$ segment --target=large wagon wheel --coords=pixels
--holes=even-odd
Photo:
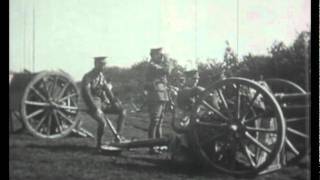
[[[77,118],[78,112],[78,103],[79,91],[70,76],[62,72],[43,72],[36,75],[27,86],[21,102],[21,112],[24,123],[30,132],[37,137],[53,139],[60,138],[68,135],[77,124],[80,119]]]
[[[290,165],[294,164],[298,162],[303,158],[304,158],[308,151],[310,151],[309,143],[310,137],[308,132],[309,124],[308,118],[307,114],[304,114],[308,109],[303,109],[303,116],[299,117],[291,117],[285,113],[284,115],[286,119],[286,135],[284,151],[285,159],[286,164]],[[282,79],[266,79],[265,81],[271,89],[272,93],[276,96],[282,94],[298,94],[307,95],[306,91],[298,85],[290,81]],[[302,99],[303,103],[307,103],[306,99]],[[280,100],[280,104],[284,104],[284,102]]]
[[[255,175],[266,169],[275,159],[282,148],[285,139],[285,124],[283,115],[280,107],[273,95],[260,85],[253,81],[241,78],[231,78],[215,83],[212,87],[208,88],[199,100],[197,108],[195,109],[197,116],[192,119],[191,138],[191,142],[195,151],[201,159],[212,167],[221,171],[235,175]]]

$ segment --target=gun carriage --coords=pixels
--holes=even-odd
[[[243,78],[229,78],[218,82],[209,87],[204,93],[200,95],[195,105],[189,125],[180,127],[176,129],[190,133],[189,139],[195,153],[201,160],[214,168],[230,174],[239,175],[250,175],[266,173],[280,168],[281,166],[293,164],[302,159],[308,151],[309,147],[309,103],[310,94],[306,92],[295,83],[281,79],[269,79],[258,82]]]
[[[299,161],[308,152],[309,140],[309,117],[308,113],[310,93],[305,92],[302,88],[292,82],[280,79],[271,79],[259,82],[243,78],[229,78],[213,84],[198,96],[190,111],[186,114],[182,112],[176,104],[172,107],[172,127],[175,132],[186,136],[191,151],[201,162],[221,171],[235,175],[253,175],[265,173],[273,163],[279,167]],[[15,74],[10,83],[10,109],[19,111],[23,121],[29,131],[36,137],[54,139],[64,137],[74,129],[79,121],[78,115],[80,110],[79,97],[79,90],[70,76],[63,72],[40,72],[38,73],[25,73]],[[111,143],[110,146],[119,151],[130,148],[150,147],[154,146],[167,145],[172,141],[167,138],[143,140],[122,143]],[[106,119],[115,136],[117,135],[110,121]]]
[[[10,99],[9,109],[11,113],[18,112],[25,127],[34,135],[41,138],[54,139],[64,137],[70,133],[75,128],[79,122],[78,113],[78,106],[79,91],[71,77],[67,73],[58,71],[41,71],[43,72],[34,73],[26,72],[13,74],[11,81],[9,79],[10,95],[9,93]]]

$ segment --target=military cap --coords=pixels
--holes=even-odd
[[[185,74],[186,77],[200,78],[199,73],[197,70],[188,70],[190,71],[186,71]]]
[[[153,48],[150,50],[150,54],[162,54],[163,52],[163,48],[161,47],[159,48]]]
[[[100,56],[98,57],[94,57],[94,61],[97,62],[101,62],[105,63],[105,59],[108,57],[104,56]]]

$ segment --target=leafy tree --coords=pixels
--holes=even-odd
[[[256,80],[259,80],[262,75],[265,78],[283,78],[294,82],[305,88],[307,84],[306,81],[310,75],[310,32],[305,31],[298,34],[296,38],[292,44],[288,46],[281,42],[275,41],[268,50],[269,50],[269,54],[265,55],[253,55],[250,53],[242,57],[242,61],[239,61],[238,57],[232,50],[228,42],[225,51],[223,61],[219,63],[218,59],[208,58],[206,62],[197,63],[200,76],[199,85],[207,87],[214,82],[222,78],[224,74],[228,77],[233,76],[243,77]],[[128,101],[133,98],[142,94],[145,81],[145,73],[148,65],[148,61],[146,58],[128,68],[112,67],[108,67],[106,70],[106,77],[111,79],[113,86],[113,90],[121,100]],[[172,66],[172,72],[169,78],[169,82],[174,85],[185,70],[184,66],[179,65],[177,59],[169,59],[169,61]]]

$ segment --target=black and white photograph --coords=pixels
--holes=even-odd
[[[253,179],[258,180],[311,180],[310,162],[311,158],[310,131],[311,121],[320,121],[311,117],[311,0],[107,0],[9,0],[9,179],[18,180],[164,180],[172,179],[223,180]]]

